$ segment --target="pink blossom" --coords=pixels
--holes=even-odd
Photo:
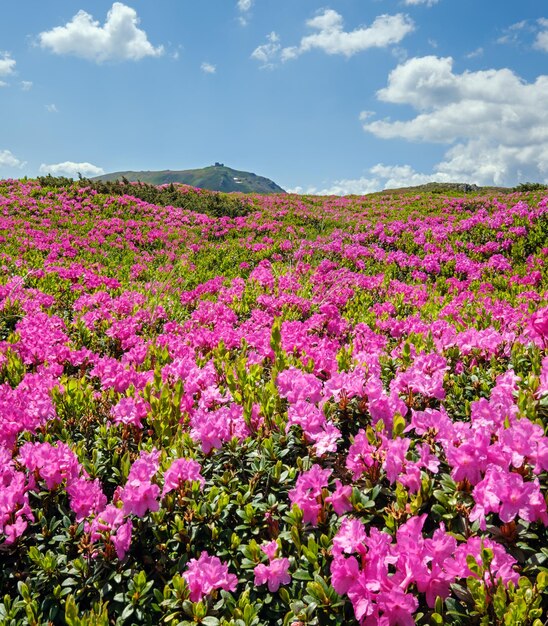
[[[370,443],[364,430],[360,429],[354,438],[353,442],[349,448],[346,461],[346,467],[352,472],[354,481],[358,479],[370,468],[377,462],[373,456],[377,451],[377,447]]]
[[[95,517],[91,523],[86,524],[86,532],[89,532],[91,540],[94,543],[101,539],[104,541],[111,541],[116,551],[118,557],[121,561],[125,556],[131,543],[132,528],[132,524],[131,520],[126,520],[123,511],[111,503],[100,513]]]
[[[159,466],[159,452],[155,450],[149,453],[142,451],[140,456],[133,464],[129,473],[127,481],[123,489],[120,494],[120,498],[123,504],[123,511],[126,515],[132,513],[139,517],[143,517],[148,510],[153,511],[157,511],[159,507],[158,497],[160,492],[158,485],[152,483],[151,480],[158,470]]]
[[[290,565],[289,559],[285,558],[275,558],[267,565],[261,563],[254,568],[254,572],[255,576],[254,583],[257,587],[266,583],[270,592],[276,592],[281,585],[286,585],[291,581],[291,577],[288,572]]]
[[[85,518],[92,514],[103,510],[107,503],[107,499],[104,494],[98,479],[93,481],[83,477],[72,481],[67,487],[71,508],[76,514],[76,521],[80,522]]]
[[[287,398],[288,402],[293,404],[300,400],[315,403],[319,402],[321,398],[322,383],[316,376],[304,372],[296,368],[292,367],[279,373],[276,379],[276,384],[280,392],[281,396]]]
[[[186,481],[195,481],[199,483],[202,490],[205,484],[205,480],[200,473],[201,465],[196,461],[192,459],[181,458],[174,460],[169,468],[164,475],[164,486],[162,492],[162,497],[177,488]]]
[[[111,414],[115,423],[119,423],[132,425],[138,428],[142,428],[142,420],[146,417],[148,412],[150,409],[150,405],[141,398],[137,396],[138,397],[123,397],[111,410]]]
[[[267,556],[270,561],[275,558],[275,556],[278,550],[278,544],[276,540],[272,540],[272,541],[265,543],[261,546],[261,549],[266,556]]]
[[[336,555],[332,562],[330,570],[331,572],[331,583],[336,592],[340,595],[346,594],[358,581],[360,574],[360,567],[357,560],[354,556],[347,558],[341,555]]]
[[[229,591],[235,591],[238,583],[238,579],[235,575],[228,573],[228,566],[220,561],[219,557],[211,556],[205,551],[202,551],[198,559],[191,559],[183,576],[190,590],[190,600],[193,602],[198,602],[205,596],[217,589],[223,589]]]
[[[6,536],[5,543],[9,545],[14,543],[18,537],[22,535],[26,528],[29,521],[33,521],[34,517],[30,508],[25,473],[15,470],[11,455],[6,449],[0,447],[0,532]]]
[[[415,626],[415,621],[412,614],[418,609],[418,599],[413,595],[409,593],[405,593],[399,586],[395,585],[388,591],[381,591],[376,598],[376,603],[380,611],[382,611],[382,623],[388,626]],[[365,621],[366,626],[368,620]]]
[[[52,490],[64,481],[70,482],[78,477],[81,470],[79,462],[75,454],[66,444],[59,442],[57,446],[53,446],[49,443],[26,443],[20,448],[19,455],[19,462],[31,472],[37,471],[39,475],[45,482],[48,489]]]
[[[354,552],[366,553],[365,542],[367,538],[364,526],[358,519],[346,517],[342,521],[340,526],[333,540],[333,554],[337,556],[343,553],[350,554]]]
[[[546,340],[548,337],[548,306],[538,310],[530,319],[529,323],[534,332],[540,337]]]
[[[338,478],[335,482],[336,487],[332,494],[324,500],[331,503],[337,515],[341,515],[353,509],[350,499],[352,493],[352,487],[349,485],[343,485]]]
[[[310,523],[316,526],[323,505],[321,498],[323,488],[327,486],[328,479],[332,472],[330,469],[323,469],[315,463],[310,470],[301,474],[297,480],[295,488],[289,491],[289,498],[292,504],[297,504],[303,512],[303,519],[304,523]]]

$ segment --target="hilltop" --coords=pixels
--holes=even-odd
[[[139,181],[156,185],[179,183],[214,191],[268,194],[279,193],[285,193],[285,190],[269,179],[249,172],[235,170],[222,164],[215,165],[199,169],[180,170],[144,171],[122,171],[100,175],[93,180],[110,181],[126,179],[131,182]]]

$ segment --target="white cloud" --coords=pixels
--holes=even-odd
[[[281,47],[279,41],[279,37],[273,30],[267,37],[267,43],[257,47],[251,54],[251,58],[252,58],[258,61],[262,64],[261,68],[270,68],[274,67],[278,58]]]
[[[26,163],[17,158],[11,151],[5,149],[0,151],[0,167],[20,168],[24,166]]]
[[[538,49],[543,51],[548,52],[548,19],[544,18],[540,18],[537,22],[542,29],[538,32],[534,43],[534,47]]]
[[[337,180],[324,188],[310,187],[306,188],[298,187],[288,190],[291,193],[314,195],[364,195],[386,189],[394,189],[425,184],[429,182],[451,182],[448,174],[437,172],[430,174],[416,172],[410,165],[388,166],[380,163],[367,170],[371,177],[365,176],[355,179],[347,179]]]
[[[212,64],[207,62],[203,62],[201,65],[201,70],[205,73],[209,74],[213,74],[216,73],[216,66]]]
[[[369,115],[362,119],[364,130],[382,139],[398,138],[413,141],[445,144],[450,147],[439,164],[434,168],[434,173],[458,182],[472,182],[480,184],[512,185],[521,180],[548,180],[548,108],[544,105],[548,100],[548,75],[540,75],[534,83],[527,83],[509,69],[453,73],[453,59],[427,56],[411,59],[395,68],[389,75],[387,87],[377,92],[378,98],[385,102],[412,106],[419,114],[407,120],[371,120]]]
[[[47,112],[52,113],[58,113],[59,111],[56,105],[52,103],[53,104],[49,104],[45,105],[45,108]]]
[[[241,12],[246,12],[250,10],[253,4],[253,0],[238,0],[237,4],[238,8]]]
[[[31,81],[21,81],[20,85],[22,90],[24,91],[28,91],[32,88],[33,84],[33,82]]]
[[[425,184],[429,182],[451,182],[450,176],[442,172],[437,172],[430,174],[417,172],[411,166],[407,165],[388,166],[383,164],[377,164],[370,169],[371,173],[377,176],[383,181],[382,189],[391,189]]]
[[[281,57],[285,61],[295,58],[301,54],[314,49],[318,49],[332,55],[341,54],[348,57],[373,47],[383,48],[398,43],[408,34],[414,30],[414,24],[409,16],[402,14],[378,16],[370,26],[363,26],[351,31],[344,31],[343,26],[343,19],[341,15],[332,9],[327,9],[315,17],[307,21],[307,26],[317,32],[303,37],[299,45],[283,49]]]
[[[289,193],[295,193],[303,195],[363,195],[377,191],[381,188],[380,180],[363,177],[358,179],[348,179],[336,180],[328,186],[323,188],[313,187],[304,188],[299,186],[288,190]]]
[[[98,176],[103,174],[106,172],[102,168],[87,162],[76,162],[67,161],[55,164],[42,164],[39,169],[40,173],[46,174],[50,174],[54,176],[65,176],[75,178],[77,178],[79,173],[83,176]]]
[[[404,4],[409,6],[414,5],[425,5],[429,7],[432,6],[438,2],[440,0],[404,0]]]
[[[253,6],[254,0],[238,0],[237,7],[241,14],[239,17],[239,21],[242,26],[247,26],[248,22],[248,18],[247,16]]]
[[[49,31],[40,33],[39,40],[41,46],[50,50],[56,54],[63,54],[72,55],[99,63],[107,61],[138,60],[148,56],[161,56],[164,51],[163,46],[155,47],[148,41],[146,33],[138,27],[139,19],[134,9],[119,2],[114,2],[103,26],[85,11],[81,10],[65,26],[58,26]]]
[[[5,87],[7,87],[9,84],[7,82],[3,81],[0,80],[0,88]]]
[[[527,20],[522,20],[511,25],[503,30],[504,34],[497,39],[497,43],[502,44],[506,44],[517,45],[521,44],[521,38],[523,32],[531,30],[531,26]]]
[[[14,73],[16,64],[16,60],[12,59],[9,53],[1,53],[0,60],[0,76],[7,76]]]
[[[466,53],[466,58],[470,59],[479,57],[483,55],[485,50],[481,47],[479,47],[474,50],[467,54]]]

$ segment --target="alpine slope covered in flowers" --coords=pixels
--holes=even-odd
[[[0,185],[0,618],[1,624],[191,624],[246,626],[265,624],[354,624],[392,626],[419,624],[541,625],[548,606],[548,196],[541,191],[500,195],[388,194],[363,197],[238,196],[240,215],[222,215],[222,198],[182,187],[194,204],[191,208],[152,205],[131,194],[105,195],[82,182],[63,186],[52,181],[2,181]],[[216,216],[202,212],[215,204]]]

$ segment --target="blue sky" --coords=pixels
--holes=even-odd
[[[185,169],[221,163],[267,176],[287,189],[320,193],[360,193],[435,180],[511,185],[527,181],[548,181],[548,6],[539,0],[330,0],[126,0],[119,2],[96,0],[22,0],[4,3],[0,27],[0,178],[30,176],[48,172],[76,176],[123,170]]]

